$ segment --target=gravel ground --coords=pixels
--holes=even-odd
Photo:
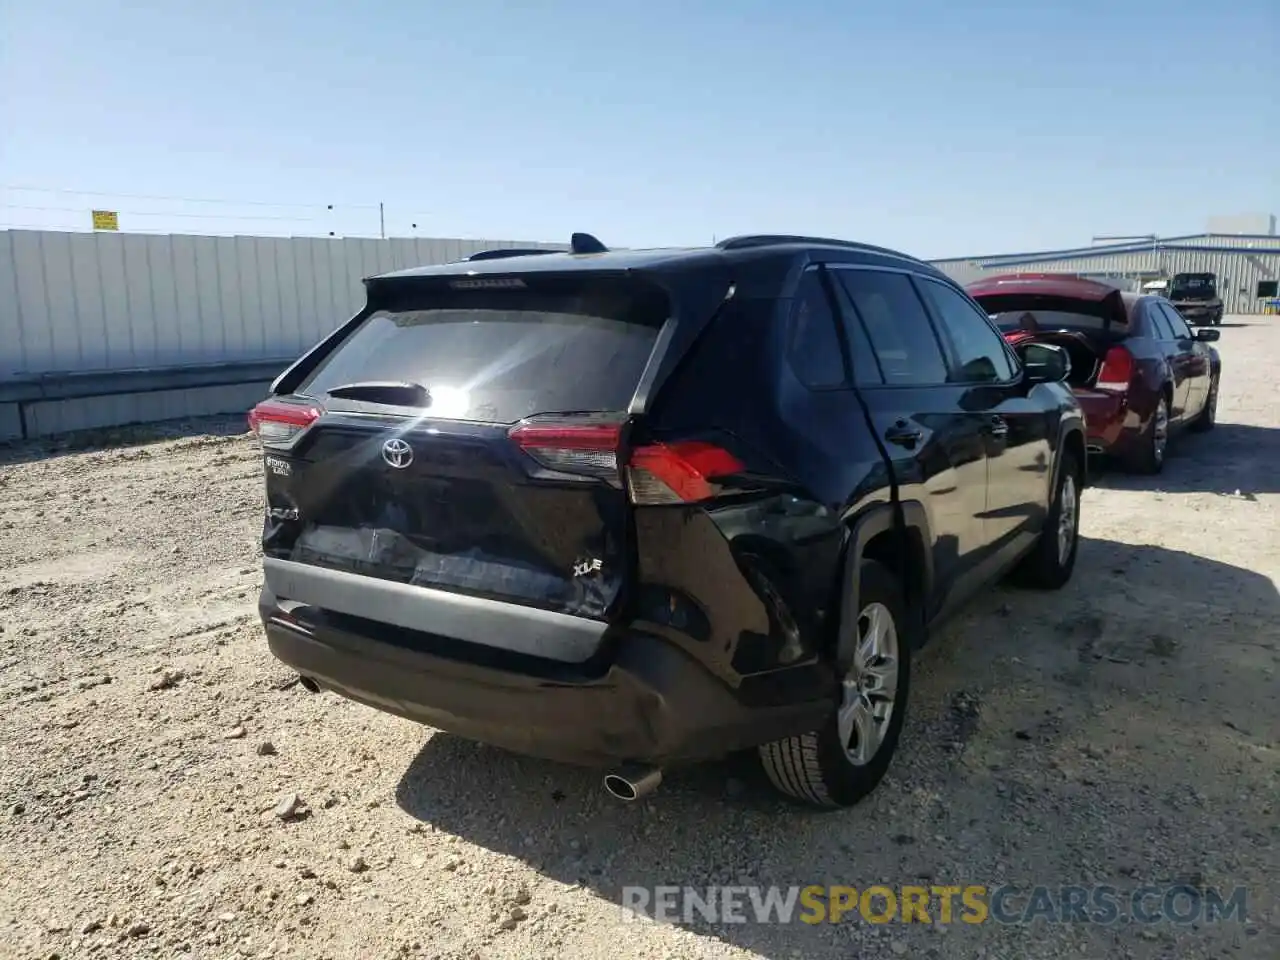
[[[502,958],[691,957],[1271,957],[1280,956],[1277,667],[1280,655],[1280,411],[1273,382],[1280,323],[1256,320],[1223,326],[1224,377],[1218,430],[1177,443],[1159,480],[1106,475],[1084,496],[1081,556],[1073,584],[1051,597],[1001,587],[978,599],[921,658],[903,745],[887,781],[861,808],[834,814],[808,813],[775,798],[751,764],[735,761],[674,773],[649,801],[627,806],[608,799],[594,774],[508,755],[300,688],[268,654],[255,621],[261,476],[259,456],[236,419],[150,428],[83,445],[28,445],[0,452],[0,949],[3,957],[237,956]],[[1189,926],[762,924],[620,922],[623,885],[876,883],[1199,885],[1249,888],[1247,921]]]

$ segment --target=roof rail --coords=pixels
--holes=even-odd
[[[781,235],[763,234],[761,235],[746,235],[731,237],[717,243],[716,248],[723,250],[735,250],[787,244],[802,244],[839,247],[888,254],[896,257],[914,260],[918,259],[895,250],[859,242],[820,237],[797,235]]]
[[[510,257],[528,256],[555,253],[563,251],[535,248],[507,248],[505,249],[491,249],[478,252],[466,258],[467,262],[509,258]]]

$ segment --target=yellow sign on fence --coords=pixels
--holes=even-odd
[[[93,230],[115,231],[119,230],[117,211],[93,210],[92,213]]]

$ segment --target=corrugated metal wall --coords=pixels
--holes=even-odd
[[[960,284],[968,284],[979,280],[984,274],[988,273],[978,261],[966,259],[934,261],[933,265],[939,268],[944,273]]]
[[[1106,275],[1111,274],[1123,277],[1168,277],[1181,272],[1210,272],[1217,275],[1226,313],[1240,315],[1261,314],[1267,301],[1256,296],[1259,281],[1280,281],[1280,239],[1214,236],[1161,241],[1154,249],[1088,253],[1083,248],[1078,256],[1066,256],[1077,251],[1066,251],[1058,255],[1028,255],[1024,260],[1014,256],[935,261],[935,266],[962,283],[972,282],[975,264],[982,273],[994,274],[1019,270]],[[1262,252],[1250,252],[1254,248],[1261,248]],[[1219,249],[1205,249],[1211,245]]]
[[[210,387],[187,387],[179,389],[60,400],[38,401],[24,405],[23,423],[6,425],[0,404],[0,440],[61,434],[69,432],[225,413],[244,413],[269,393],[270,381]]]
[[[1265,301],[1256,298],[1258,281],[1280,279],[1280,253],[1251,255],[1243,252],[1206,252],[1168,248],[1146,253],[1133,253],[1055,261],[1049,264],[1030,264],[1026,266],[1058,272],[1096,272],[1111,271],[1124,275],[1149,274],[1167,277],[1184,272],[1210,272],[1217,275],[1220,294],[1223,298],[1225,312],[1229,314],[1260,314]],[[1007,270],[1011,264],[1003,263],[990,268],[993,272]]]
[[[394,269],[457,260],[480,250],[506,246],[564,247],[560,244],[500,240],[410,239],[292,239],[24,231],[0,231],[0,381],[42,374],[295,357],[355,312],[363,302],[361,278]],[[1164,240],[1155,250],[1063,251],[1071,257],[1057,260],[1046,254],[939,261],[940,268],[966,283],[985,271],[1030,268],[1056,271],[1129,274],[1210,271],[1219,275],[1228,313],[1259,313],[1264,303],[1256,297],[1257,281],[1280,279],[1280,243],[1257,237],[1201,237]],[[1181,250],[1208,242],[1237,250]]]
[[[161,365],[295,357],[349,317],[363,304],[362,278],[385,271],[456,260],[485,249],[511,246],[562,249],[565,245],[524,241],[439,239],[291,239],[0,230],[0,381],[45,373],[132,369]]]
[[[1197,246],[1226,247],[1246,249],[1274,249],[1280,245],[1280,236],[1239,235],[1235,234],[1208,234],[1199,236],[1162,239],[1161,244],[1172,246]]]

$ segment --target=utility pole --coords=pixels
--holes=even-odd
[[[380,235],[381,239],[386,239],[385,226],[385,217],[384,204],[380,200],[379,205],[380,229]]]

